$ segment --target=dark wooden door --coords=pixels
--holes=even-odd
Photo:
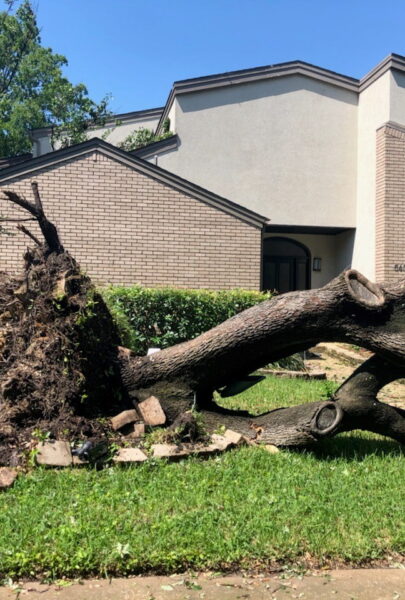
[[[265,242],[263,257],[263,289],[268,290],[276,290],[280,293],[285,293],[290,291],[308,289],[310,286],[309,275],[310,277],[310,261],[309,252],[301,245],[292,240],[284,238],[268,238]]]

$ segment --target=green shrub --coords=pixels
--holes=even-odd
[[[170,288],[146,288],[139,286],[131,287],[112,287],[100,290],[107,303],[120,331],[123,343],[139,354],[145,354],[149,347],[165,348],[193,338],[219,324],[230,317],[258,303],[271,297],[270,293],[240,290],[222,291],[194,290]]]

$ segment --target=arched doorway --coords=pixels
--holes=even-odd
[[[309,250],[302,244],[294,240],[283,237],[271,237],[263,239],[263,290],[270,290],[274,289],[281,293],[297,290],[309,289],[310,285],[310,269],[311,259]]]

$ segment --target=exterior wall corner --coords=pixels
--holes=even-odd
[[[405,127],[388,122],[378,129],[376,133],[376,266],[376,282],[391,282],[403,278],[405,274]]]

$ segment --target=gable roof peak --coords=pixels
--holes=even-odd
[[[75,145],[50,152],[23,162],[17,165],[0,170],[0,186],[17,177],[33,175],[38,171],[42,169],[55,166],[68,160],[78,158],[92,151],[96,151],[120,163],[198,200],[216,208],[252,226],[260,229],[268,222],[268,218],[232,201],[222,197],[206,189],[180,177],[171,172],[161,168],[113,145],[99,138],[95,137]]]

